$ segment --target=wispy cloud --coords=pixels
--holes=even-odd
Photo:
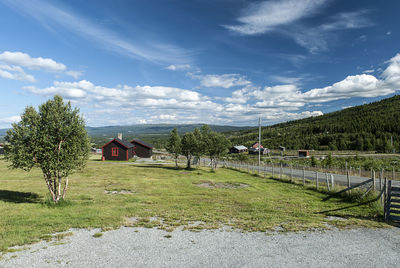
[[[352,12],[345,12],[332,15],[326,18],[326,22],[320,25],[314,25],[309,21],[305,24],[304,19],[312,17],[320,13],[330,0],[287,0],[279,1],[273,0],[271,1],[265,1],[249,4],[246,8],[242,10],[242,14],[236,20],[240,23],[236,25],[224,25],[222,26],[234,33],[241,35],[257,35],[266,34],[273,31],[286,35],[291,38],[298,44],[312,53],[316,53],[320,51],[327,50],[337,35],[336,31],[354,29],[373,26],[375,24],[365,17],[370,12],[366,10],[360,10]]]
[[[19,0],[4,0],[3,2],[12,8],[36,19],[44,26],[49,29],[63,27],[73,33],[90,40],[97,44],[99,44],[104,48],[117,52],[117,53],[137,59],[149,61],[157,63],[184,63],[190,61],[190,51],[171,44],[150,40],[144,40],[142,35],[141,40],[123,37],[113,31],[94,23],[89,20],[70,11],[54,4],[56,2],[49,2],[42,0],[33,0],[29,1]]]
[[[320,51],[324,51],[328,49],[330,44],[335,43],[337,36],[337,31],[348,30],[369,27],[375,24],[365,17],[369,12],[365,10],[359,10],[361,11],[342,13],[336,14],[329,18],[326,23],[316,26],[307,26],[300,24],[291,28],[283,29],[282,32],[291,37],[301,46],[305,48],[312,53],[316,53]]]
[[[216,87],[229,88],[237,86],[243,86],[251,84],[251,82],[246,79],[247,78],[239,74],[224,74],[220,75],[212,74],[205,75],[188,73],[188,74],[191,78],[200,80],[200,82],[201,86],[208,87]]]
[[[176,65],[169,65],[169,66],[165,68],[172,71],[182,71],[189,70],[191,67],[191,65],[187,64],[178,64]]]
[[[240,24],[238,25],[224,25],[224,27],[234,32],[244,35],[251,35],[262,34],[274,30],[278,27],[290,24],[298,20],[309,16],[313,14],[327,2],[326,0],[288,0],[278,1],[274,0],[272,1],[264,1],[250,4],[247,8],[242,11],[242,15],[237,19]]]

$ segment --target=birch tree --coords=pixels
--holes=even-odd
[[[181,139],[176,128],[175,128],[171,131],[166,148],[167,151],[173,155],[175,160],[176,168],[178,168],[178,158],[182,150],[181,149]]]
[[[42,170],[44,178],[52,199],[56,203],[65,198],[68,187],[68,177],[75,171],[81,169],[85,166],[89,155],[90,145],[83,118],[79,114],[79,110],[71,107],[70,101],[65,104],[61,96],[55,96],[54,98],[39,106],[38,112],[32,107],[27,107],[22,115],[19,123],[14,123],[11,129],[7,131],[5,150],[5,157],[7,161],[11,162],[10,168],[20,168],[29,172],[32,168],[37,167]]]

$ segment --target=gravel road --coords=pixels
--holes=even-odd
[[[71,230],[74,234],[64,239],[63,244],[51,242],[41,242],[33,245],[23,251],[8,253],[0,260],[0,267],[147,267],[400,267],[400,228],[376,229],[363,229],[320,231],[293,233],[243,233],[226,229],[195,232],[176,230],[170,233],[156,229],[122,227],[121,229],[105,232],[99,239],[92,236],[100,230]]]

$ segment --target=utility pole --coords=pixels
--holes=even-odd
[[[259,117],[259,135],[258,150],[258,155],[259,153],[258,160],[258,165],[260,168],[261,160],[261,117]]]

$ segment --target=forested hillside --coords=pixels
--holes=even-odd
[[[276,148],[279,146],[283,146],[289,149],[343,150],[357,150],[368,151],[373,150],[381,152],[392,152],[394,148],[396,151],[400,151],[400,94],[393,97],[369,104],[358,106],[319,116],[279,124],[263,128],[262,135],[262,141],[263,145],[269,148]],[[243,144],[248,146],[253,142],[258,139],[258,129],[249,130],[234,133],[232,132],[228,133],[231,141],[235,144]],[[393,139],[393,147],[391,144],[391,139]]]

